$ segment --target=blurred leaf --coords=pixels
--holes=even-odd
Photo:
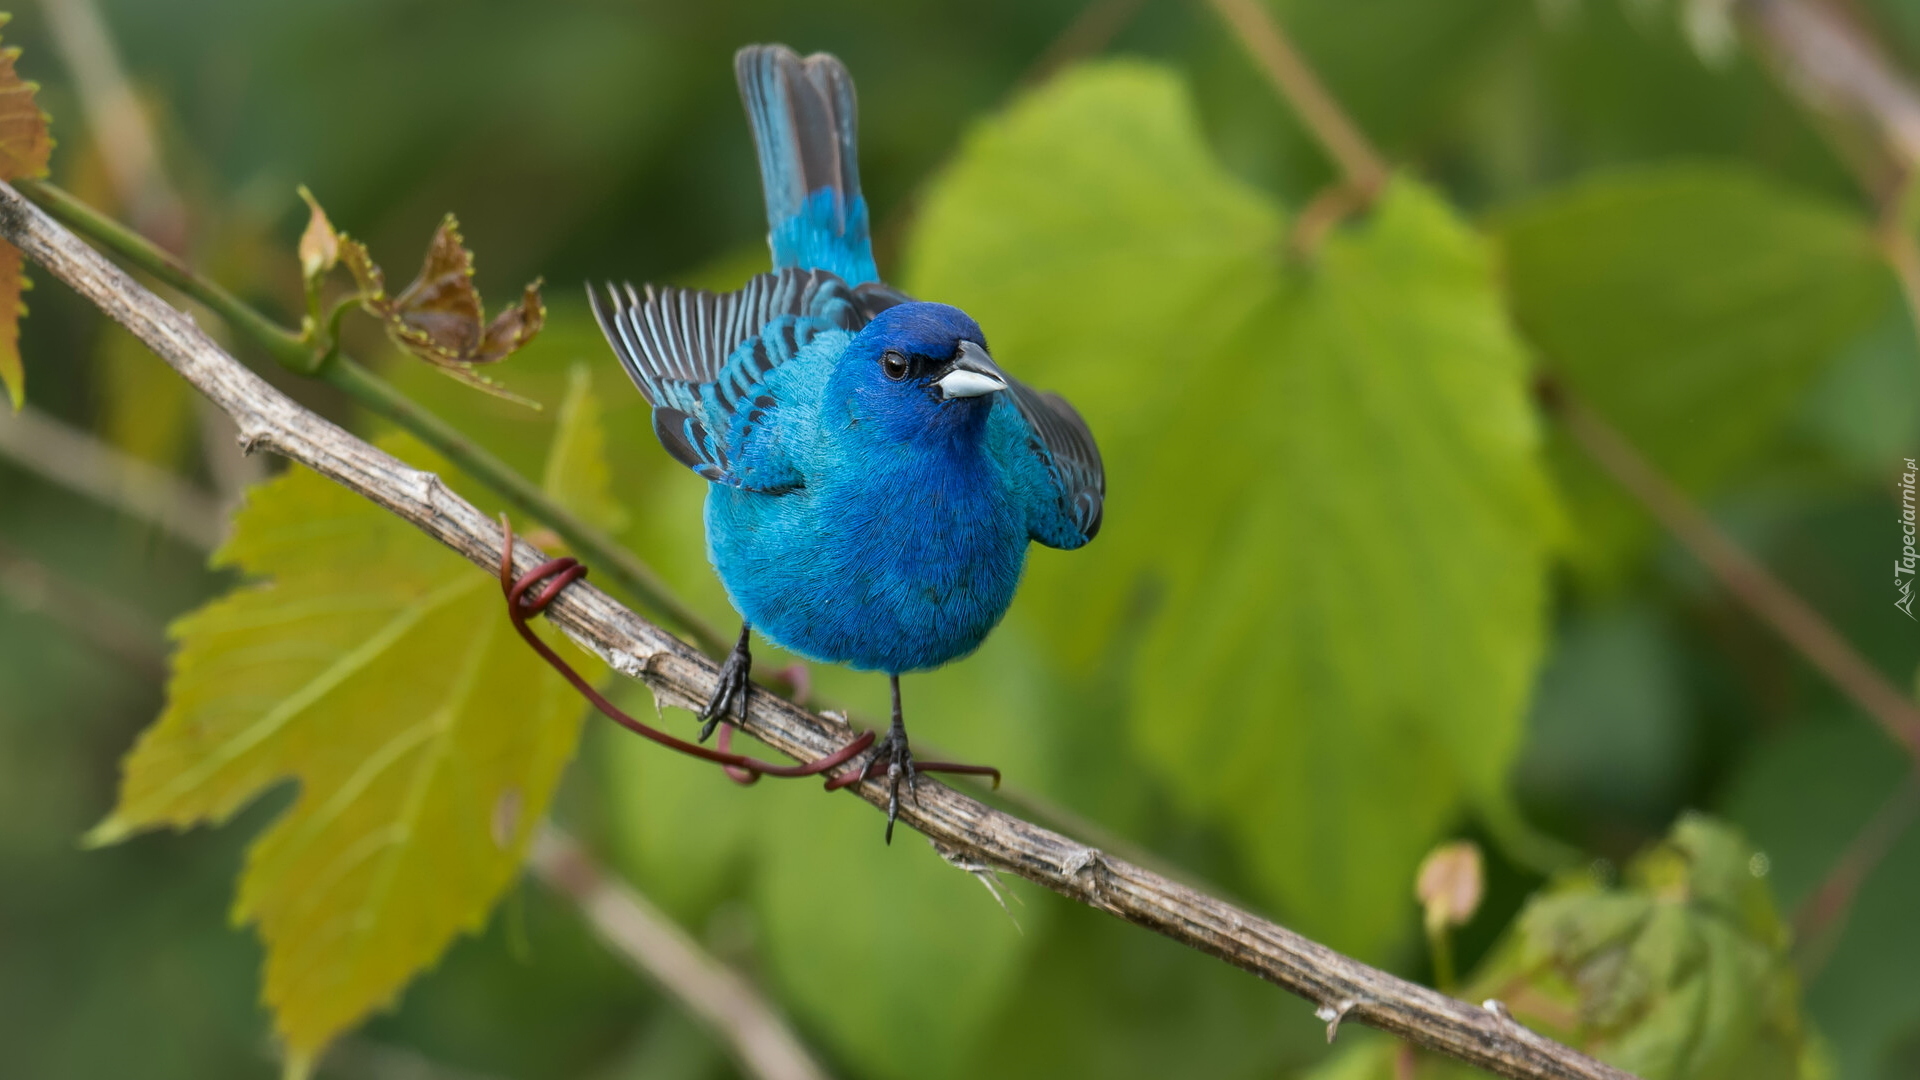
[[[868,806],[845,797],[825,797],[813,784],[785,784],[766,791],[756,902],[772,976],[797,1014],[825,1031],[830,1043],[866,1076],[907,1080],[942,1080],[966,1075],[965,1053],[991,1018],[1041,920],[1038,907],[1012,903],[1012,918],[970,874],[949,865],[918,835],[904,832],[892,846],[881,843],[881,821]],[[1002,889],[1022,889],[1009,880]]]
[[[583,519],[600,528],[616,532],[625,527],[626,513],[613,498],[600,403],[593,391],[591,369],[583,363],[575,363],[569,371],[568,388],[555,422],[555,437],[547,457],[542,484],[544,489]]]
[[[465,247],[454,215],[448,213],[434,234],[419,275],[396,297],[386,295],[383,270],[373,262],[363,243],[340,237],[340,255],[362,291],[361,302],[368,311],[383,320],[389,336],[404,349],[459,380],[496,395],[534,405],[472,370],[474,366],[496,363],[521,348],[539,332],[546,318],[538,278],[526,287],[519,302],[505,308],[490,322],[485,322],[482,301],[473,283],[473,257]]]
[[[298,467],[252,492],[216,562],[268,581],[229,594],[181,620],[167,709],[128,756],[118,808],[88,839],[110,843],[141,829],[223,821],[283,778],[300,780],[300,797],[250,849],[234,917],[257,922],[268,949],[264,990],[295,1071],[306,1069],[329,1040],[393,998],[417,971],[436,960],[457,933],[477,930],[508,883],[576,741],[582,709],[572,691],[512,634],[492,579],[396,518],[331,481]],[[582,469],[578,497],[605,505],[604,474]],[[562,429],[555,445],[575,454],[598,440]],[[576,424],[592,424],[594,412],[582,389],[571,415]]]
[[[1286,1066],[1314,1057],[1324,1045],[1323,1027],[1304,1006],[1267,983],[1195,951],[1063,898],[1029,890],[1030,908],[1014,908],[1025,923],[1032,908],[1049,909],[1046,929],[996,1003],[994,1024],[971,1052],[964,1075],[1007,1080],[1053,1080],[1064,1077],[1098,1077],[1102,1080],[1156,1080],[1201,1076],[1211,1080],[1261,1080],[1294,1075]]]
[[[1733,828],[1703,816],[1686,815],[1668,837],[1636,858],[1621,887],[1603,888],[1587,873],[1570,874],[1532,898],[1461,998],[1498,998],[1523,1025],[1649,1080],[1827,1080],[1832,1068],[1822,1043],[1811,1034],[1801,1016],[1799,982],[1787,954],[1788,931],[1776,913],[1755,852]],[[1396,1080],[1397,1043],[1362,1040],[1314,1072],[1311,1080]],[[1417,1075],[1433,1080],[1484,1076],[1479,1070],[1422,1053]]]
[[[1468,799],[1505,821],[1504,781],[1539,640],[1551,512],[1524,387],[1525,359],[1506,327],[1484,245],[1423,187],[1397,180],[1367,223],[1332,237],[1317,267],[1291,271],[1280,263],[1284,215],[1221,171],[1200,140],[1191,108],[1175,78],[1140,64],[1101,64],[1066,75],[978,131],[926,202],[915,247],[912,292],[961,305],[986,326],[998,358],[1020,377],[1064,392],[1084,413],[1106,451],[1111,493],[1102,537],[1082,553],[1036,559],[1019,612],[1040,622],[1063,661],[1086,674],[1123,633],[1143,595],[1160,601],[1131,669],[1135,744],[1193,808],[1231,826],[1253,874],[1305,932],[1375,958],[1411,925],[1408,886],[1420,858]]]
[[[1620,855],[1660,832],[1682,807],[1683,785],[1697,754],[1681,641],[1657,608],[1645,602],[1570,612],[1560,623],[1550,654],[1537,679],[1525,746],[1513,779],[1524,806],[1535,820],[1557,827],[1576,840],[1596,842]]]
[[[1865,223],[1856,216],[1734,166],[1671,165],[1603,175],[1534,201],[1503,217],[1499,227],[1514,315],[1542,353],[1542,361],[1685,489],[1701,495],[1734,478],[1773,438],[1810,382],[1895,299]],[[1647,517],[1576,451],[1560,443],[1553,459],[1574,513],[1573,558],[1590,572],[1610,573],[1650,535]]]
[[[1650,1080],[1757,1080],[1803,1076],[1805,1043],[1798,981],[1787,955],[1788,930],[1778,916],[1751,846],[1733,829],[1697,814],[1679,820],[1669,838],[1640,855],[1629,868],[1624,887],[1602,889],[1586,874],[1563,880],[1529,902],[1516,921],[1511,937],[1485,964],[1467,998],[1498,997],[1524,1023]]]
[[[161,362],[136,338],[116,323],[103,322],[95,348],[98,393],[101,399],[98,426],[101,435],[126,452],[163,468],[178,471],[192,446],[197,424],[196,391],[169,366]]]
[[[52,143],[48,127],[49,119],[36,102],[38,84],[21,78],[14,67],[21,51],[16,47],[0,48],[0,181],[45,177]],[[24,373],[19,350],[19,319],[27,312],[20,293],[30,286],[22,271],[22,256],[16,247],[0,239],[0,386],[4,387],[15,412],[24,404]],[[12,16],[0,12],[0,26],[4,26]]]

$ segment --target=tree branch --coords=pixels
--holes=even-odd
[[[1256,0],[1211,0],[1213,7],[1231,27],[1311,133],[1340,169],[1349,185],[1357,192],[1361,206],[1369,204],[1386,182],[1390,171],[1379,153],[1331,95],[1268,11]]]
[[[1007,871],[1236,965],[1313,1002],[1331,1015],[1368,1024],[1508,1077],[1622,1080],[1628,1075],[1534,1034],[1497,1007],[1478,1008],[1367,966],[1225,902],[1005,813],[925,778],[917,799],[902,806],[900,818],[943,848]],[[170,307],[19,195],[11,186],[0,184],[0,235],[128,329],[235,419],[243,447],[279,452],[348,487],[413,524],[490,574],[499,566],[502,537],[496,524],[428,473],[409,466],[301,407],[227,355],[185,315]],[[582,582],[566,589],[546,612],[553,623],[622,673],[643,680],[663,704],[698,708],[713,689],[717,669],[706,656]],[[763,693],[752,697],[743,730],[800,761],[831,753],[855,734],[846,725]],[[515,571],[527,573],[547,559],[529,544],[519,544]],[[867,781],[849,788],[877,807],[887,800],[883,782]]]

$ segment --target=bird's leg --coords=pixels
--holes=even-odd
[[[940,761],[916,762],[911,753],[903,722],[898,675],[891,675],[892,713],[888,734],[873,746],[873,752],[863,767],[843,773],[827,782],[827,790],[837,790],[865,780],[886,778],[889,790],[886,840],[889,844],[898,813],[901,784],[906,784],[908,795],[918,804],[916,781],[920,774],[937,772],[987,776],[996,790],[1001,784],[1001,773],[997,767]]]
[[[698,717],[704,722],[698,737],[701,743],[708,739],[716,727],[736,708],[741,719],[745,720],[750,689],[751,657],[749,645],[750,625],[743,622],[741,634],[734,648],[721,666],[713,693]]]
[[[869,770],[884,766],[889,788],[885,842],[890,844],[898,809],[900,789],[904,781],[911,796],[914,790],[915,770],[902,715],[899,675],[890,675],[892,708],[889,732],[874,748],[873,763]]]

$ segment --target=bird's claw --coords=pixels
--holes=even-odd
[[[748,646],[748,635],[744,628],[740,640],[721,666],[713,694],[699,715],[702,725],[698,739],[704,743],[720,723],[736,711],[742,720],[746,718],[749,693],[751,689],[751,656]]]
[[[919,804],[915,783],[918,773],[908,744],[904,736],[891,733],[874,747],[872,762],[866,771],[869,776],[876,775],[875,770],[885,769],[877,775],[884,775],[888,784],[888,800],[885,842],[890,844],[898,814],[900,790],[903,783],[917,808]]]

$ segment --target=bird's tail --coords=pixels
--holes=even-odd
[[[774,268],[828,269],[854,286],[878,279],[871,248],[867,207],[859,189],[856,141],[857,111],[852,78],[838,59],[824,52],[803,58],[784,45],[750,45],[737,51],[735,61],[737,78],[756,141],[770,227],[769,238]]]

